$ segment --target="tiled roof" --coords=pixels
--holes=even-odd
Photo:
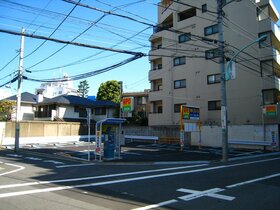
[[[36,101],[36,96],[37,95],[33,94],[27,92],[23,92],[21,95],[21,102],[30,103],[34,103],[35,105]],[[15,95],[12,96],[4,99],[6,100],[15,101],[17,100],[17,96]]]
[[[52,98],[45,99],[40,103],[38,104],[42,105],[59,104],[66,105],[81,106],[86,107],[113,107],[117,106],[117,104],[113,102],[109,101],[95,101],[85,98],[77,96],[71,95],[63,95]]]

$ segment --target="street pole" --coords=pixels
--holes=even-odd
[[[19,60],[18,77],[18,81],[17,98],[16,116],[15,133],[15,146],[14,151],[17,153],[19,150],[19,144],[20,128],[20,124],[21,106],[21,89],[22,79],[23,65],[23,61],[24,43],[24,34],[25,30],[23,27],[22,29],[21,44],[20,49]]]
[[[118,82],[120,86],[120,105],[119,118],[122,118],[122,100],[123,86],[123,82],[121,81]]]
[[[218,34],[219,46],[220,57],[219,60],[220,67],[221,81],[221,117],[222,137],[222,161],[226,162],[228,159],[228,135],[227,114],[227,104],[226,85],[225,72],[224,51],[224,44],[223,23],[223,9],[222,11],[223,5],[223,0],[217,0],[217,9],[218,17],[217,17],[219,36]]]

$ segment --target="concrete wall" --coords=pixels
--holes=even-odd
[[[276,135],[274,136],[276,143],[276,149],[280,150],[279,149],[279,140],[278,125],[265,125],[265,136],[264,133],[264,127],[261,125],[239,125],[235,126],[229,126],[228,139],[231,140],[262,141],[272,142],[272,131]],[[201,126],[201,133],[197,132],[192,132],[190,137],[185,132],[185,141],[189,143],[193,146],[197,146],[199,145],[203,146],[216,147],[222,147],[221,131],[221,127],[217,126]],[[124,129],[126,135],[145,136],[171,137],[179,137],[179,127],[174,126],[174,127],[169,126],[163,127],[126,126]],[[263,146],[230,145],[230,147],[255,148],[253,149],[263,149]]]
[[[82,135],[83,136],[88,135],[88,129],[87,124],[81,123],[68,122],[32,121],[22,121],[20,124],[20,144],[35,143],[57,142],[78,141]],[[0,135],[4,127],[5,129],[5,135],[2,142],[3,145],[7,145],[14,144],[15,128],[15,122],[0,122]],[[92,123],[91,128],[91,134],[95,134],[95,127]],[[0,140],[2,137],[0,136]]]
[[[271,142],[273,137],[271,136],[273,131],[275,135],[276,146],[279,150],[279,136],[278,125],[266,125],[265,128],[261,125],[237,125],[235,126],[228,126],[228,137],[229,141],[231,140],[262,141],[266,141]],[[201,126],[201,142],[200,139],[199,132],[193,132],[191,135],[191,145],[198,145],[214,147],[222,147],[222,139],[221,128],[218,126]],[[229,147],[236,147],[262,149],[264,146],[258,146],[232,145]]]
[[[6,123],[4,122],[0,122],[0,148],[3,142],[3,140],[5,136],[5,127]]]

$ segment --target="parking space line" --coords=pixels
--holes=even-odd
[[[0,174],[0,176],[2,176],[13,173],[17,172],[26,168],[22,166],[9,163],[3,163],[6,165],[11,166],[19,168],[8,172],[7,172]]]
[[[274,178],[278,176],[280,176],[280,173],[276,173],[278,174],[274,174],[259,178],[246,181],[242,182],[227,186],[227,188],[231,188],[238,187],[243,185],[252,183],[265,180],[268,179]]]
[[[238,163],[230,165],[224,165],[198,169],[183,171],[174,172],[162,174],[158,174],[145,176],[134,177],[130,178],[107,181],[99,182],[95,183],[91,183],[76,185],[69,186],[53,187],[41,189],[29,190],[14,192],[4,193],[0,194],[0,198],[3,198],[15,196],[26,195],[39,193],[66,190],[77,188],[93,187],[100,186],[115,184],[130,182],[151,179],[165,177],[179,175],[194,173],[214,170],[228,168],[253,164],[272,161],[280,159],[280,157],[276,158],[274,158],[262,160],[253,161],[244,163]],[[126,173],[117,175],[116,174],[110,175],[104,175],[103,178],[128,175],[129,173]],[[93,178],[85,177],[87,178],[76,178],[75,181],[77,181],[89,179],[97,179],[95,178],[97,177]],[[138,172],[130,172],[131,175],[132,174],[136,174],[145,173],[142,171]],[[63,181],[63,182],[69,182],[70,180],[72,181],[75,179],[67,179]],[[157,169],[163,171],[168,169]],[[56,181],[51,181],[48,183],[53,183]],[[147,172],[150,172],[154,170],[151,170]],[[35,184],[31,184],[29,185],[33,185]],[[101,175],[99,178],[102,177]],[[62,182],[62,181],[61,179],[60,182]],[[20,185],[19,183],[18,186]]]
[[[78,181],[92,180],[97,179],[106,178],[110,178],[124,176],[141,174],[148,173],[160,172],[165,171],[178,170],[182,169],[193,168],[202,166],[206,166],[208,164],[199,164],[201,165],[185,166],[177,167],[158,169],[152,170],[148,170],[132,172],[122,173],[116,174],[104,175],[92,177],[74,178],[70,179],[66,179],[47,181],[41,181],[25,183],[16,184],[4,185],[0,185],[0,189],[9,188],[21,187],[26,186],[39,185],[57,183],[71,182]]]

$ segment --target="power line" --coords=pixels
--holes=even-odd
[[[90,45],[81,43],[68,41],[57,39],[52,38],[38,35],[34,35],[25,33],[22,35],[28,37],[32,38],[45,40],[54,42],[59,43],[72,45],[82,47],[90,48],[94,49],[110,51],[115,52],[126,54],[137,55],[141,54],[142,55],[144,54],[140,52],[136,52],[125,50],[116,49],[104,47],[94,45]],[[0,32],[9,34],[21,36],[22,34],[19,32],[14,31],[10,30],[0,29]]]
[[[72,76],[70,76],[71,78],[71,80],[78,80],[90,77],[95,76],[99,74],[104,73],[129,63],[140,58],[144,56],[143,54],[137,54],[132,57],[118,63],[114,65],[101,69],[85,73]],[[32,81],[37,82],[59,82],[68,81],[68,78],[60,78],[53,80],[55,79],[36,79],[24,76],[23,75],[23,79]]]
[[[102,51],[86,57],[82,59],[64,65],[51,68],[36,70],[32,70],[32,72],[40,72],[54,70],[62,68],[71,66],[76,65],[83,63],[92,61],[97,59],[95,59],[87,60],[103,53],[103,51]],[[129,40],[130,40],[136,36],[137,36],[149,28],[149,27],[146,28],[138,32],[132,36],[127,38],[126,39],[115,44],[110,47],[113,48]],[[111,55],[107,56],[105,57],[108,57],[113,56]]]
[[[15,57],[14,57],[4,66],[0,69],[0,72],[3,70],[11,63],[19,56],[19,52],[18,52]],[[27,28],[34,23],[39,16],[40,16],[41,12],[40,11],[37,15],[27,27]],[[49,7],[48,6],[52,1],[53,0],[49,0],[45,7],[41,10],[42,12],[45,8]]]
[[[75,9],[77,6],[76,4],[65,17],[55,29],[48,37],[50,38],[59,28],[65,21]],[[29,57],[31,55],[41,48],[48,40],[46,39],[45,41],[40,44],[37,48],[30,53],[23,58],[25,58]],[[81,0],[79,0],[80,3]]]

